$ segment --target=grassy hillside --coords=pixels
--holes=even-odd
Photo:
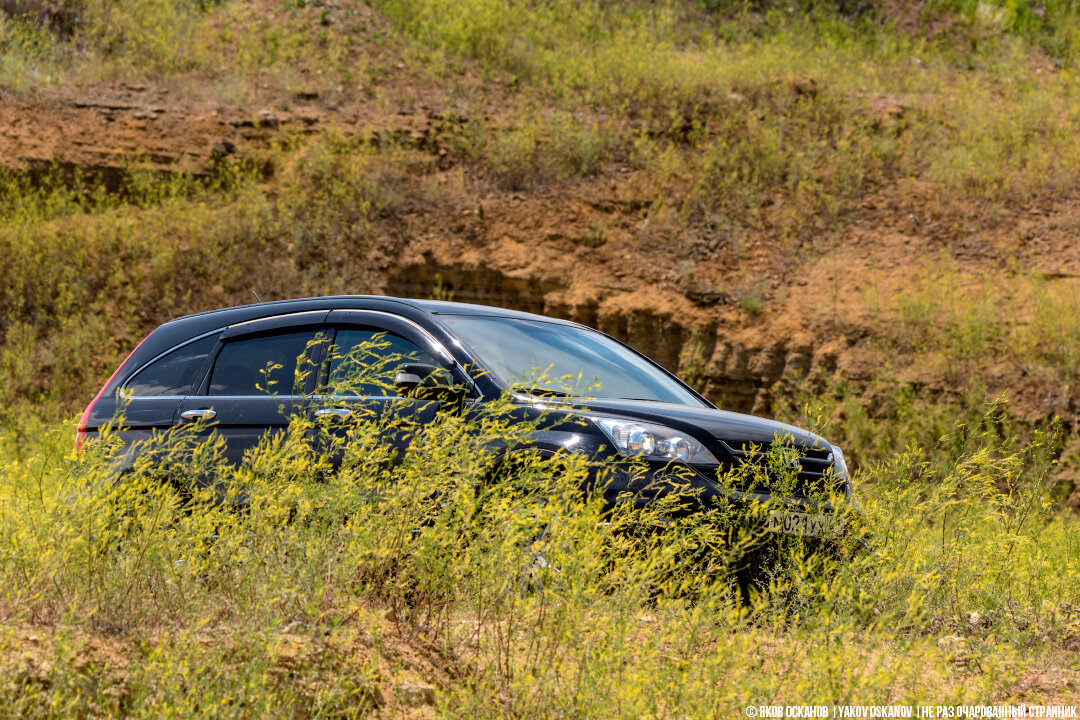
[[[0,475],[3,683],[11,714],[67,715],[342,716],[354,713],[483,716],[686,716],[708,707],[723,715],[756,703],[1073,700],[1077,695],[1077,519],[1066,508],[1080,461],[1078,362],[1080,133],[1080,12],[1068,2],[788,3],[379,0],[373,3],[285,1],[0,0]],[[357,492],[385,481],[361,466],[325,486],[297,448],[268,448],[240,477],[263,493],[259,513],[181,512],[177,497],[151,486],[107,487],[93,466],[70,461],[71,419],[141,336],[172,316],[253,300],[345,292],[387,292],[493,303],[576,318],[627,340],[684,374],[724,407],[773,415],[817,428],[854,457],[869,533],[836,567],[773,557],[776,585],[749,610],[735,602],[721,561],[708,599],[693,603],[632,580],[618,587],[588,559],[603,538],[584,532],[556,593],[501,594],[515,546],[491,541],[493,518],[471,528],[483,542],[435,532],[388,570],[392,546],[371,527],[407,527],[420,508],[363,505]],[[650,578],[673,559],[656,547],[619,571]],[[458,476],[421,458],[404,480],[431,482]],[[684,540],[730,546],[692,526]],[[276,521],[297,506],[303,522]]]

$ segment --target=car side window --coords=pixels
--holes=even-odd
[[[216,334],[180,347],[160,358],[136,373],[134,377],[125,384],[121,394],[127,397],[162,397],[187,395],[219,338]]]
[[[251,396],[270,395],[285,396],[302,394],[307,377],[315,369],[310,365],[308,348],[317,344],[318,340],[314,329],[251,337],[242,337],[225,343],[216,359],[211,373],[208,394],[212,396]]]
[[[395,334],[375,328],[342,328],[337,331],[329,357],[329,371],[326,391],[330,394],[365,397],[393,397],[398,395],[393,380],[401,367],[408,363],[420,363],[432,365],[439,368],[437,375],[449,380],[449,374],[443,364],[410,340]]]

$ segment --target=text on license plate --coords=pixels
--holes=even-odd
[[[836,517],[828,515],[808,513],[788,510],[773,511],[768,517],[767,530],[771,532],[795,535],[823,537],[834,537],[839,535],[841,526]]]

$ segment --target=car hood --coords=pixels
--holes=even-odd
[[[712,450],[727,454],[728,449],[737,451],[747,444],[767,446],[779,437],[788,439],[796,446],[805,449],[829,450],[829,444],[817,435],[797,427],[769,419],[707,407],[693,407],[679,404],[638,400],[604,398],[567,400],[529,397],[530,402],[550,406],[572,406],[575,410],[584,414],[598,414],[622,417],[656,423],[690,434]],[[727,447],[719,446],[717,441],[724,443]]]

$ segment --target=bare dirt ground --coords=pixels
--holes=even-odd
[[[365,717],[418,719],[435,717],[435,695],[460,680],[465,667],[417,639],[400,635],[391,621],[381,618],[375,625],[317,636],[278,632],[256,642],[226,627],[181,635],[160,633],[135,638],[116,636],[72,626],[8,625],[0,628],[0,674],[24,688],[29,699],[38,691],[46,693],[53,684],[79,682],[86,711],[95,716],[110,716],[149,685],[176,701],[186,690],[167,686],[169,668],[154,666],[162,647],[180,653],[184,647],[223,660],[219,666],[189,667],[186,672],[212,679],[218,673],[242,672],[254,652],[267,666],[266,674],[274,685],[290,689],[297,702],[296,717],[307,717],[315,706],[327,703],[319,691],[340,686],[352,689],[340,697],[341,707],[365,710]],[[1080,672],[1075,666],[1071,645],[1029,660],[1013,682],[987,697],[979,682],[991,669],[982,667],[979,647],[962,629],[959,634],[944,634],[923,650],[925,663],[913,682],[931,697],[969,697],[987,704],[1075,705]],[[790,670],[794,655],[800,663],[808,660],[783,637],[759,636],[762,667],[778,666]]]

